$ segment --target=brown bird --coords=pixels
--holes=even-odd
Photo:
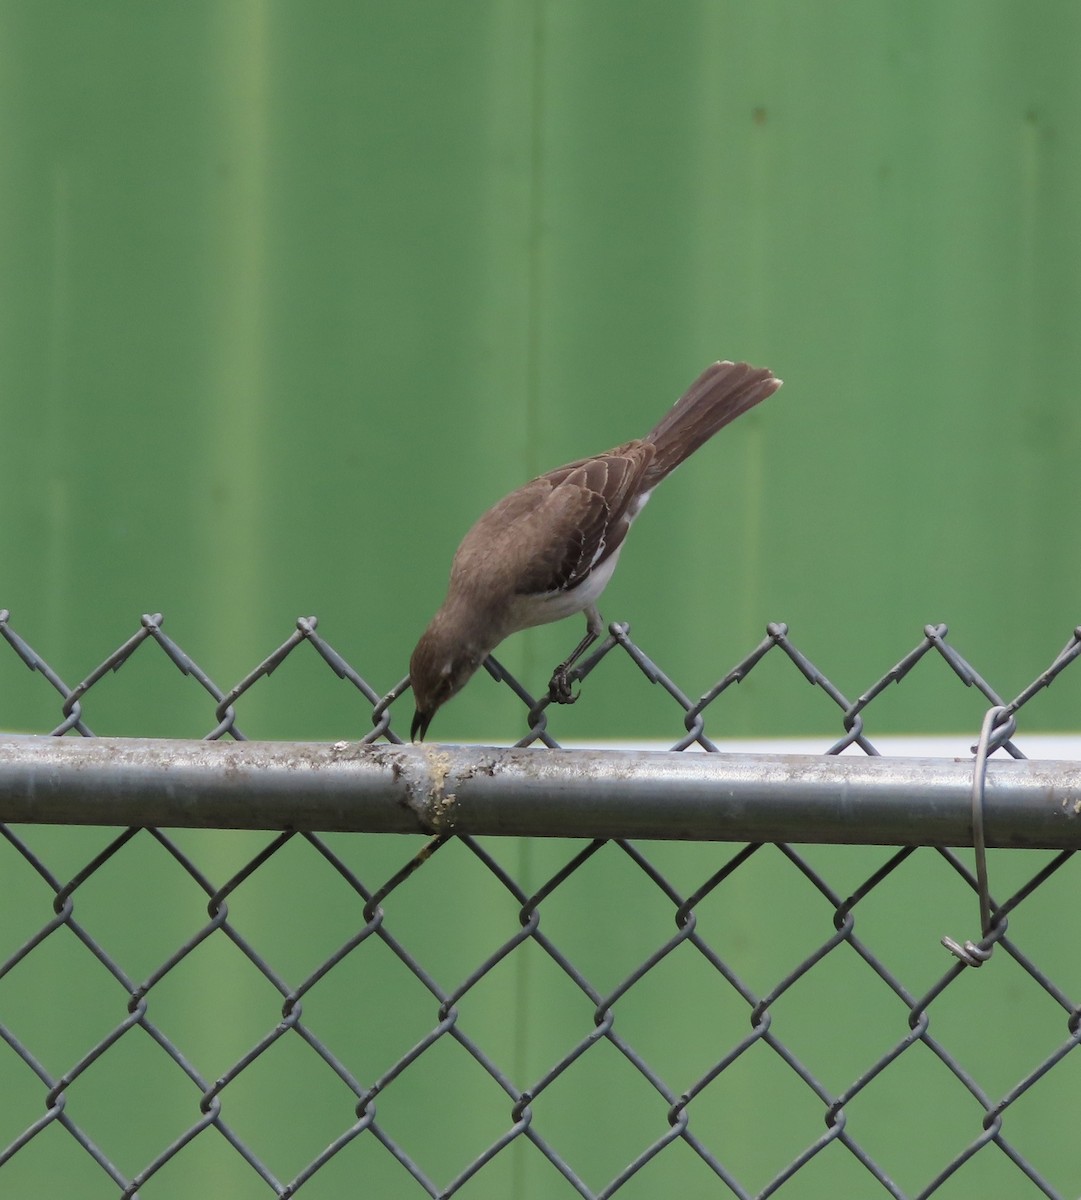
[[[549,699],[562,704],[574,701],[567,673],[604,629],[596,603],[613,574],[626,534],[656,485],[725,425],[776,391],[782,383],[767,369],[726,361],[709,366],[645,438],[625,443],[599,455],[575,461],[536,478],[508,495],[481,516],[462,541],[453,560],[447,596],[410,656],[410,680],[417,705],[411,728],[412,740],[423,739],[437,709],[457,693],[500,642],[512,633],[584,611],[587,633],[569,657],[556,668],[549,685]]]

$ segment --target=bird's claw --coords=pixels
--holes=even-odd
[[[564,665],[556,669],[549,684],[548,697],[552,703],[563,704],[574,704],[579,697],[580,693],[576,694],[572,692],[567,669]]]

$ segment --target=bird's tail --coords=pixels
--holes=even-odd
[[[655,455],[645,474],[644,482],[649,486],[655,485],[724,426],[775,392],[783,382],[768,369],[751,367],[748,363],[723,361],[712,364],[693,383],[644,440],[656,446]]]

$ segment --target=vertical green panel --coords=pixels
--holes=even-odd
[[[532,473],[643,432],[709,358],[740,355],[775,366],[787,387],[667,482],[634,535],[605,603],[691,691],[704,686],[778,618],[855,693],[930,620],[944,620],[1007,692],[1053,652],[1073,623],[1078,567],[1071,551],[1071,452],[1080,419],[1065,383],[1077,373],[1077,82],[1068,57],[1081,20],[1071,3],[722,3],[491,3],[143,5],[46,3],[0,6],[7,65],[1,75],[0,309],[4,604],[76,676],[151,609],[229,684],[308,611],[382,689],[402,675],[413,642],[440,596],[454,544],[482,508]],[[833,726],[831,712],[750,687],[719,717],[734,732]],[[440,718],[440,737],[505,738],[519,728],[515,707],[482,678]],[[571,736],[651,732],[598,677],[593,702],[559,715]],[[578,635],[571,624],[518,637],[503,654],[536,687]],[[899,708],[899,727],[934,726],[952,711]],[[269,728],[322,736],[324,717]]]

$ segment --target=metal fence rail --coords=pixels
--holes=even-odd
[[[974,763],[952,759],[679,753],[267,742],[214,743],[149,739],[0,739],[0,822],[396,833],[746,841],[972,846]],[[1081,761],[1034,761],[1025,759],[988,762],[980,798],[986,846],[1074,850],[1081,845]]]
[[[1081,629],[1013,700],[998,695],[932,625],[911,653],[852,701],[796,649],[782,624],[699,700],[690,699],[616,625],[582,672],[624,652],[681,707],[687,735],[673,749],[718,749],[705,732],[711,703],[770,654],[782,654],[836,703],[843,732],[825,756],[634,755],[557,750],[540,703],[492,660],[488,670],[522,697],[529,727],[517,750],[400,746],[390,724],[398,687],[385,700],[320,637],[313,617],[233,688],[223,691],[151,618],[73,687],[0,615],[0,633],[10,649],[58,693],[57,738],[8,738],[0,747],[0,1072],[0,1179],[20,1195],[47,1178],[49,1156],[69,1155],[67,1195],[193,1195],[197,1173],[239,1166],[229,1195],[340,1195],[358,1187],[386,1196],[771,1196],[1078,1196],[1081,1174],[1074,1127],[1081,1014],[1074,921],[1081,778],[1078,763],[1027,762],[1017,741],[1017,714],[1081,654]],[[235,702],[304,644],[371,701],[373,727],[361,743],[314,746],[244,742]],[[931,654],[986,697],[988,715],[970,761],[879,759],[864,722],[868,706]],[[86,698],[99,681],[153,642],[209,695],[204,743],[94,739]],[[268,1078],[278,1079],[294,1139],[269,1137],[251,1115]],[[128,1085],[111,1102],[142,1135],[109,1127],[96,1082],[112,1060]],[[317,1133],[298,1134],[305,1093],[327,1107]],[[287,938],[280,931],[301,900],[317,906]],[[439,1121],[412,1119],[430,1086]],[[157,909],[159,878],[187,901]],[[371,1016],[400,1009],[408,1038]],[[974,934],[947,953],[937,940],[948,931]],[[522,858],[519,833],[549,835]],[[260,925],[260,909],[284,893],[287,903]],[[408,838],[336,833],[356,829],[414,834]],[[244,836],[228,863],[216,844]],[[46,822],[83,840],[53,842]],[[114,913],[105,894],[109,879],[120,889]],[[461,909],[457,888],[483,899]],[[124,824],[120,833],[69,827]],[[153,1082],[141,1103],[135,1077]],[[149,1109],[170,1111],[159,1129]],[[247,985],[255,999],[229,1003]]]

